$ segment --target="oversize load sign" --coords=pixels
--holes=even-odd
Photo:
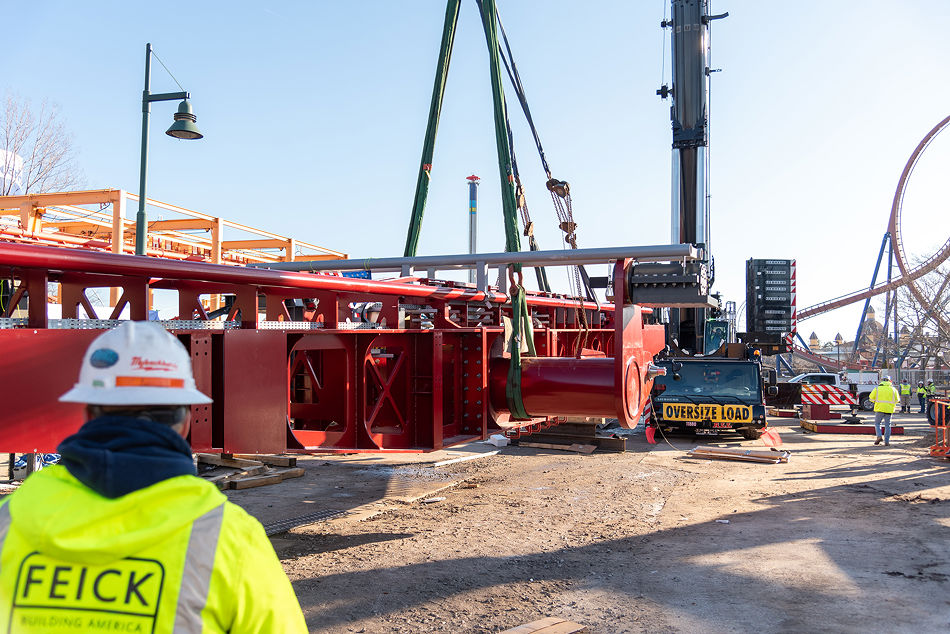
[[[745,405],[704,405],[671,403],[663,403],[663,418],[667,420],[680,421],[704,421],[708,420],[712,422],[747,422],[752,420],[752,407]]]

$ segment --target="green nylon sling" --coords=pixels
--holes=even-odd
[[[515,180],[500,62],[496,20],[497,12],[495,0],[485,0],[480,8],[489,51],[496,145],[498,159],[507,252],[520,252],[521,248],[518,226]],[[442,39],[414,200],[404,255],[409,257],[416,256],[428,191],[435,141],[460,7],[460,0],[447,0]],[[519,283],[511,288],[512,313],[512,334],[508,343],[511,351],[511,362],[509,368],[506,395],[511,415],[517,419],[531,418],[525,410],[521,393],[521,332],[525,333],[528,353],[534,355],[533,329],[523,287],[520,282],[522,263],[512,263],[510,271],[519,275]]]
[[[512,162],[512,149],[509,143],[507,113],[502,79],[496,17],[497,13],[495,0],[484,0],[481,7],[483,24],[489,53],[496,145],[498,159],[507,252],[520,252],[521,248],[518,228],[517,207],[515,192],[515,181]],[[506,386],[506,399],[512,418],[524,420],[530,418],[524,406],[521,389],[521,332],[525,332],[528,354],[536,354],[533,341],[533,329],[523,287],[520,282],[522,263],[511,263],[510,272],[518,275],[519,280],[516,285],[512,277],[511,295],[512,309],[512,333],[508,343],[511,355]]]
[[[427,197],[436,136],[457,24],[461,0],[448,0],[446,10],[439,59],[437,66],[426,132],[418,176],[409,228],[404,253],[405,258],[416,256]]]

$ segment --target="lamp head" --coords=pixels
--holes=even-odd
[[[203,138],[203,135],[199,130],[196,124],[196,117],[193,113],[189,101],[186,99],[179,104],[177,111],[174,116],[174,122],[165,133],[175,138],[189,140]]]

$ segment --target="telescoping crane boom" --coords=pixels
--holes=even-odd
[[[671,0],[671,17],[660,25],[671,30],[672,68],[672,86],[664,85],[657,90],[659,97],[671,99],[672,145],[672,169],[671,242],[696,245],[701,257],[693,263],[661,264],[643,264],[634,268],[631,279],[638,303],[670,308],[668,339],[672,347],[682,352],[704,353],[704,327],[707,309],[718,308],[718,300],[710,292],[714,278],[708,198],[708,98],[710,73],[709,62],[709,23],[729,14],[709,15],[709,0]]]

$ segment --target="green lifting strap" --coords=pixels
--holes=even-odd
[[[481,15],[489,52],[496,143],[502,199],[507,252],[520,252],[521,248],[518,227],[517,208],[512,150],[509,140],[508,122],[501,71],[500,56],[497,33],[497,12],[495,0],[483,0],[481,7]],[[520,283],[511,288],[512,314],[512,333],[508,343],[511,353],[506,392],[507,405],[513,418],[523,420],[531,418],[524,407],[521,390],[521,333],[524,332],[529,354],[535,355],[532,326],[524,290]],[[521,275],[522,265],[518,262],[511,264],[511,270]]]
[[[436,71],[428,121],[414,199],[412,214],[404,252],[404,257],[416,256],[427,197],[436,136],[457,24],[461,0],[448,0],[446,10],[439,59]]]
[[[482,7],[482,18],[489,51],[492,95],[493,99],[495,134],[500,178],[507,252],[519,252],[521,248],[518,228],[517,209],[513,169],[511,159],[511,149],[508,142],[506,105],[503,88],[497,35],[496,10],[495,0],[484,0]],[[516,262],[513,266],[515,271],[521,271],[521,264]]]
[[[528,353],[532,356],[536,355],[533,337],[533,330],[526,300],[526,294],[523,287],[518,285],[512,295],[513,318],[512,323],[512,336],[509,341],[511,357],[509,367],[506,386],[506,398],[511,416],[517,420],[526,420],[531,418],[524,406],[521,389],[521,351],[520,332],[523,327]]]

